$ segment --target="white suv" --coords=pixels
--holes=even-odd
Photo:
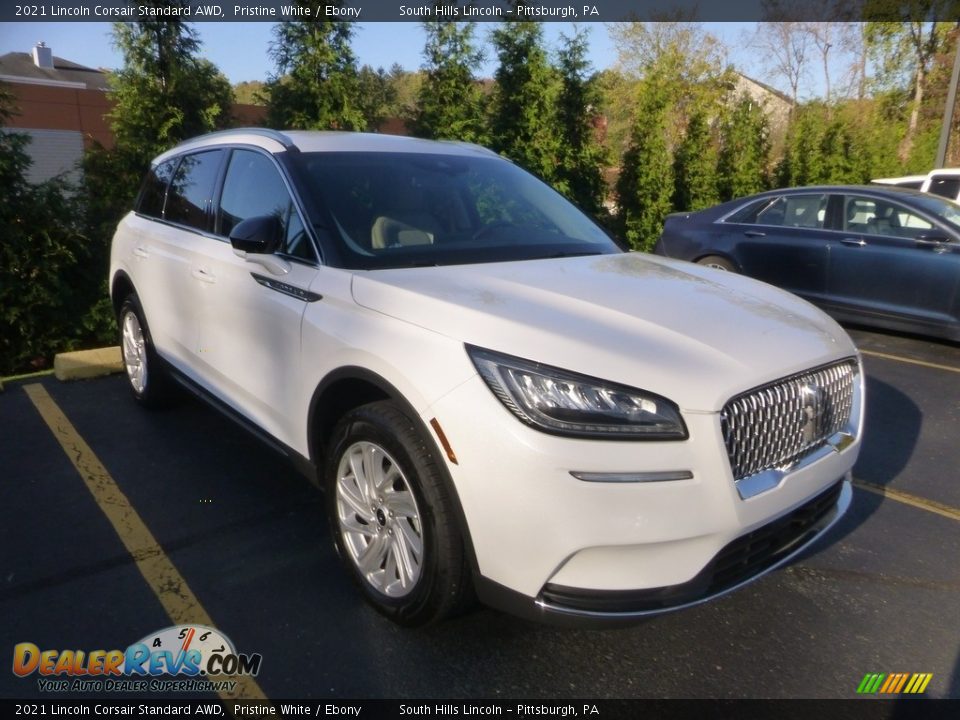
[[[472,597],[528,617],[572,622],[621,621],[700,603],[740,586],[792,557],[839,518],[851,502],[850,472],[860,448],[864,382],[857,351],[840,326],[805,301],[743,276],[621,250],[599,227],[542,182],[480,146],[365,134],[240,130],[204,135],[156,158],[132,211],[122,220],[113,242],[109,283],[122,334],[123,357],[134,396],[143,406],[163,403],[173,381],[193,389],[282,450],[326,491],[329,520],[337,550],[369,602],[398,622],[415,626],[447,616]]]

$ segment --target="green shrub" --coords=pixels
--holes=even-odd
[[[81,230],[82,208],[73,188],[58,178],[34,186],[26,181],[25,174],[31,162],[25,149],[31,138],[23,134],[0,131],[0,184],[5,198],[0,205],[0,365],[0,375],[41,369],[50,365],[53,354],[112,338],[114,332],[103,319],[102,308],[91,310],[104,296],[105,274],[90,268],[90,245]]]

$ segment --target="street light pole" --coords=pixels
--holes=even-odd
[[[960,80],[960,33],[957,33],[954,64],[944,114],[943,123],[939,140],[935,164],[935,168],[942,168],[945,164],[950,132],[952,125],[957,92],[958,80]]]

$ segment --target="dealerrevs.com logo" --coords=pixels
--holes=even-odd
[[[61,692],[214,691],[232,691],[237,684],[231,677],[258,674],[262,661],[262,655],[238,653],[229,637],[213,628],[200,625],[178,625],[151,634],[121,650],[104,650],[42,649],[32,642],[21,642],[13,647],[13,674],[25,678],[36,675],[40,691]]]

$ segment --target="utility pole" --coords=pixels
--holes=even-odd
[[[958,80],[960,80],[960,33],[957,33],[957,39],[955,45],[955,58],[948,93],[941,132],[939,140],[934,168],[941,168],[945,165],[950,133],[952,125],[957,93]]]

